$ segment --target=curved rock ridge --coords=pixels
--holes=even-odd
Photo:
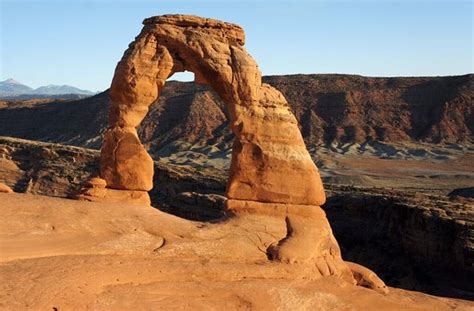
[[[267,248],[268,258],[289,264],[307,264],[311,267],[316,267],[322,276],[334,275],[355,284],[351,270],[343,261],[325,214],[319,207],[326,199],[320,175],[307,150],[296,119],[283,95],[273,87],[262,82],[261,73],[255,61],[244,48],[244,33],[240,27],[216,20],[184,15],[167,15],[146,18],[142,31],[129,46],[116,68],[110,91],[111,102],[108,127],[101,150],[101,175],[109,188],[130,191],[146,192],[152,189],[153,161],[139,140],[136,129],[145,117],[151,104],[156,100],[167,79],[176,72],[189,71],[195,73],[197,83],[210,85],[228,106],[230,127],[235,136],[229,177],[226,190],[227,210],[236,216],[244,217],[247,212],[269,214],[285,221],[287,230],[287,235]]]

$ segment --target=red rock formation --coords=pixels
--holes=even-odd
[[[243,216],[246,214],[258,214],[282,218],[286,222],[287,234],[283,239],[274,243],[268,248],[267,253],[270,259],[290,264],[308,264],[316,266],[316,273],[322,276],[326,276],[335,275],[353,283],[353,279],[351,271],[342,259],[338,243],[334,237],[325,213],[320,207],[303,205],[271,203],[264,203],[251,201],[235,200],[226,200],[226,210],[232,214],[239,216]]]
[[[239,26],[218,21],[191,16],[170,15],[154,17],[145,20],[142,32],[130,46],[119,63],[110,90],[111,101],[109,124],[102,149],[101,174],[110,188],[148,191],[151,187],[152,159],[146,156],[145,148],[139,143],[135,130],[147,113],[150,105],[156,100],[167,78],[175,72],[188,70],[195,73],[200,83],[209,83],[229,107],[231,128],[236,136],[227,193],[228,198],[263,202],[320,205],[324,203],[325,197],[318,171],[307,152],[295,118],[282,94],[269,85],[261,83],[261,75],[257,65],[243,47],[245,34]]]
[[[351,75],[299,75],[266,77],[265,81],[280,90],[289,101],[302,127],[302,131],[306,141],[313,144],[337,142],[348,143],[360,143],[367,140],[396,141],[422,141],[436,143],[442,142],[461,143],[474,141],[474,112],[472,101],[474,86],[474,75],[470,75],[442,77],[414,77],[376,78]]]
[[[230,118],[230,128],[235,135],[230,172],[227,188],[227,210],[237,216],[243,216],[247,212],[268,214],[285,220],[288,234],[268,248],[269,258],[287,263],[309,264],[323,276],[335,275],[354,283],[351,271],[343,261],[339,249],[324,212],[319,207],[326,199],[319,172],[306,149],[297,121],[283,95],[270,85],[261,82],[261,74],[256,63],[244,48],[244,32],[239,26],[219,21],[192,16],[176,15],[166,15],[146,19],[141,33],[130,46],[117,66],[110,90],[111,103],[109,117],[109,124],[101,151],[101,176],[110,188],[131,191],[146,191],[151,189],[153,162],[140,142],[135,130],[145,117],[151,104],[155,101],[166,81],[176,71],[194,71],[198,83],[208,83],[227,104]]]

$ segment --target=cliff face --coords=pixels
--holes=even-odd
[[[101,94],[76,101],[57,101],[52,98],[49,102],[45,100],[40,101],[8,102],[0,102],[0,132],[7,136],[22,138],[46,142],[53,142],[86,147],[100,148],[102,140],[101,134],[106,129],[108,114],[108,97],[106,93]]]
[[[474,124],[474,75],[445,77],[409,78],[374,78],[346,75],[293,75],[264,77],[263,81],[277,88],[284,94],[297,118],[307,144],[360,143],[368,140],[393,141],[413,141],[457,143],[473,142]],[[150,111],[140,126],[139,133],[142,142],[154,153],[167,144],[178,141],[192,143],[217,145],[221,149],[229,149],[232,136],[228,128],[226,107],[218,95],[207,87],[181,82],[167,82],[159,99],[150,107]],[[76,101],[33,104],[0,102],[0,135],[98,148],[101,143],[101,135],[106,128],[109,103],[107,92]]]
[[[401,191],[347,187],[325,186],[328,190],[328,200],[324,207],[335,235],[342,246],[344,259],[360,263],[372,269],[393,286],[434,293],[444,296],[474,298],[470,285],[474,276],[473,262],[474,258],[474,236],[472,204],[461,204],[453,202],[442,196]]]
[[[422,78],[374,78],[345,75],[296,75],[292,76],[268,76],[266,81],[282,91],[288,99],[299,119],[304,136],[308,142],[317,144],[323,142],[329,143],[335,140],[342,142],[360,142],[373,139],[388,141],[419,140],[436,143],[441,142],[460,142],[472,140],[474,125],[474,113],[472,101],[474,93],[474,75],[450,77]]]

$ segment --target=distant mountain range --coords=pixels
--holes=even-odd
[[[8,79],[0,82],[0,97],[11,97],[29,95],[44,95],[42,96],[57,95],[71,94],[88,95],[86,96],[97,94],[93,92],[88,90],[83,90],[72,86],[66,85],[52,85],[42,86],[34,89],[17,81],[13,79]]]

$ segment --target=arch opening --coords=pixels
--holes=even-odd
[[[195,75],[193,72],[189,71],[185,71],[183,72],[176,72],[173,74],[168,78],[167,78],[166,82],[173,81],[187,82],[191,82],[195,80]]]
[[[186,78],[187,82],[175,73],[165,83],[159,97],[150,105],[148,113],[140,124],[138,130],[139,137],[146,149],[155,161],[159,159],[170,164],[190,166],[201,172],[207,168],[222,170],[227,176],[230,163],[230,153],[234,137],[229,127],[229,119],[228,106],[215,90],[208,84],[200,84],[195,81],[189,81],[189,74]],[[155,202],[163,202],[152,195]],[[154,194],[158,193],[154,184]],[[223,190],[216,193],[223,194]]]

